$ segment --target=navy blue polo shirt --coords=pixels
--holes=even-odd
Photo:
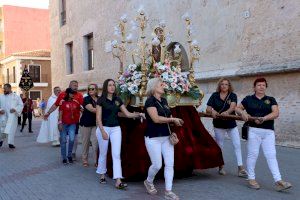
[[[84,102],[83,104],[84,110],[80,119],[80,126],[89,127],[97,126],[96,125],[96,114],[90,111],[85,107],[89,104],[91,104],[95,109],[96,107],[96,101],[89,95],[85,97],[84,98]]]
[[[171,115],[171,112],[168,106],[167,100],[165,98],[161,98],[161,101],[160,101],[153,96],[152,96],[148,98],[147,99],[145,103],[145,110],[146,110],[145,114],[147,122],[147,127],[145,132],[145,136],[150,138],[155,137],[169,136],[170,135],[168,127],[168,124],[166,123],[158,124],[160,123],[154,123],[147,111],[147,108],[151,107],[155,107],[159,116],[168,117],[172,116]]]
[[[123,104],[122,100],[118,97],[116,96],[111,99],[106,98],[102,97],[98,98],[97,105],[102,107],[102,122],[103,126],[112,127],[119,126],[118,115],[119,110],[120,112],[120,108]]]
[[[260,99],[255,96],[255,93],[254,95],[250,95],[245,97],[242,101],[241,103],[249,115],[253,117],[263,117],[271,113],[272,111],[272,106],[274,105],[278,105],[274,97],[268,96],[264,96],[264,97]],[[268,120],[270,121],[266,121],[261,124],[257,124],[254,122],[248,122],[250,127],[253,127],[265,129],[269,129],[274,130],[274,120]]]
[[[226,101],[221,99],[220,94],[219,92],[214,92],[209,99],[207,103],[207,105],[212,107],[213,109],[219,113],[221,113],[229,109],[230,108],[230,104],[233,102],[237,103],[237,96],[236,94],[231,92],[228,97],[226,102],[224,102]],[[235,121],[236,120],[229,120],[217,119],[213,119],[213,124],[215,128],[231,129],[232,128],[236,127],[237,125]],[[228,113],[230,114],[234,114],[234,112],[232,113]]]

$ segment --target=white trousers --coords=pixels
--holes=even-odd
[[[164,168],[165,186],[166,190],[172,190],[172,185],[174,173],[174,146],[170,143],[169,138],[168,136],[164,137],[155,137],[153,138],[145,137],[145,144],[152,164],[151,165],[148,171],[148,175],[147,180],[148,182],[153,183],[155,177],[158,172],[162,166],[162,155],[163,157],[165,166]]]
[[[274,130],[249,127],[248,140],[247,148],[248,150],[247,162],[248,176],[249,179],[255,179],[255,167],[258,156],[259,155],[260,145],[262,146],[263,152],[268,164],[270,170],[273,176],[274,181],[276,182],[281,180],[281,175],[279,170],[278,163],[276,158],[275,139],[275,135]]]
[[[108,141],[103,139],[102,134],[99,128],[97,128],[96,132],[97,140],[98,138],[99,149],[100,153],[98,161],[98,165],[96,173],[100,174],[104,174],[107,172],[107,168],[106,164],[107,158],[108,143],[109,141],[110,139],[111,144],[111,148],[113,164],[113,179],[122,178],[123,178],[122,174],[121,161],[120,155],[121,151],[121,142],[122,138],[120,125],[115,127],[104,127],[104,129],[108,135],[109,139]]]
[[[241,149],[240,137],[239,132],[237,127],[230,129],[214,128],[215,136],[216,141],[220,148],[223,150],[225,135],[226,134],[230,137],[233,145],[237,161],[238,166],[242,166],[243,165]]]

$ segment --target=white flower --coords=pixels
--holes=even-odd
[[[130,93],[134,95],[135,94],[138,92],[138,86],[134,84],[133,84],[127,89],[131,92]]]
[[[134,79],[134,84],[138,86],[140,85],[141,81],[141,79],[136,79],[135,81]]]
[[[168,74],[169,73],[165,72],[161,74],[161,78],[165,81],[169,80],[168,79]]]
[[[173,89],[177,88],[177,84],[173,82],[172,81],[171,86]]]
[[[164,71],[166,68],[166,66],[159,63],[157,67],[157,69],[162,70]]]
[[[130,64],[129,66],[128,64],[128,69],[131,71],[135,71],[137,67],[135,64]]]

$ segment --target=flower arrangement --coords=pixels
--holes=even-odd
[[[127,66],[124,72],[120,77],[118,81],[119,89],[120,87],[120,92],[124,93],[128,92],[133,95],[136,95],[139,91],[141,82],[142,74],[140,70],[140,65],[138,68],[138,66],[134,64],[131,64]]]
[[[146,75],[148,80],[155,77],[161,77],[165,85],[165,91],[168,95],[168,93],[178,93],[181,95],[186,95],[194,99],[198,99],[200,96],[200,92],[198,87],[190,84],[187,73],[183,73],[179,67],[173,67],[167,59],[164,63],[159,62],[152,65],[153,67],[151,71],[149,66]],[[129,99],[129,97],[133,95],[133,96],[137,95],[141,87],[142,78],[141,65],[131,64],[126,67],[124,72],[119,78],[117,82],[117,89],[120,95],[123,100]]]
[[[158,77],[162,78],[162,79],[165,84],[165,91],[168,92],[177,92],[181,94],[183,94],[190,91],[191,85],[188,80],[187,74],[181,72],[181,69],[170,65],[170,62],[166,59],[164,64],[159,62],[154,64],[154,74],[151,74],[150,77]]]

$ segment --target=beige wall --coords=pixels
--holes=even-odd
[[[295,103],[300,96],[295,87],[299,84],[300,58],[300,25],[300,0],[264,0],[241,1],[233,0],[216,1],[200,0],[196,1],[186,0],[154,0],[150,1],[126,0],[99,1],[91,0],[82,1],[78,0],[67,1],[67,20],[66,25],[60,27],[59,1],[50,0],[50,6],[52,61],[52,74],[55,79],[55,83],[63,87],[67,86],[70,80],[77,79],[82,87],[92,82],[100,84],[107,78],[116,78],[119,67],[117,60],[113,60],[111,54],[104,52],[105,42],[113,39],[113,28],[122,14],[127,13],[130,19],[135,15],[141,1],[149,15],[149,27],[146,32],[149,40],[153,28],[162,19],[166,20],[167,28],[173,35],[173,41],[177,41],[186,46],[185,29],[181,16],[187,11],[191,14],[194,30],[194,38],[198,40],[201,48],[201,57],[195,68],[197,80],[204,81],[200,85],[207,95],[213,91],[215,80],[222,76],[232,77],[237,88],[237,92],[240,98],[251,90],[245,90],[257,74],[269,74],[271,85],[268,91],[278,99],[281,106],[281,118],[277,124],[280,136],[278,140],[281,144],[300,145],[299,138],[299,127],[297,119],[292,117],[295,110],[299,110],[299,102]],[[83,60],[83,36],[92,32],[94,36],[94,43],[95,69],[91,71],[84,71]],[[65,43],[73,42],[74,56],[74,74],[66,75]],[[285,106],[290,103],[295,106]],[[284,92],[288,94],[284,97]]]

